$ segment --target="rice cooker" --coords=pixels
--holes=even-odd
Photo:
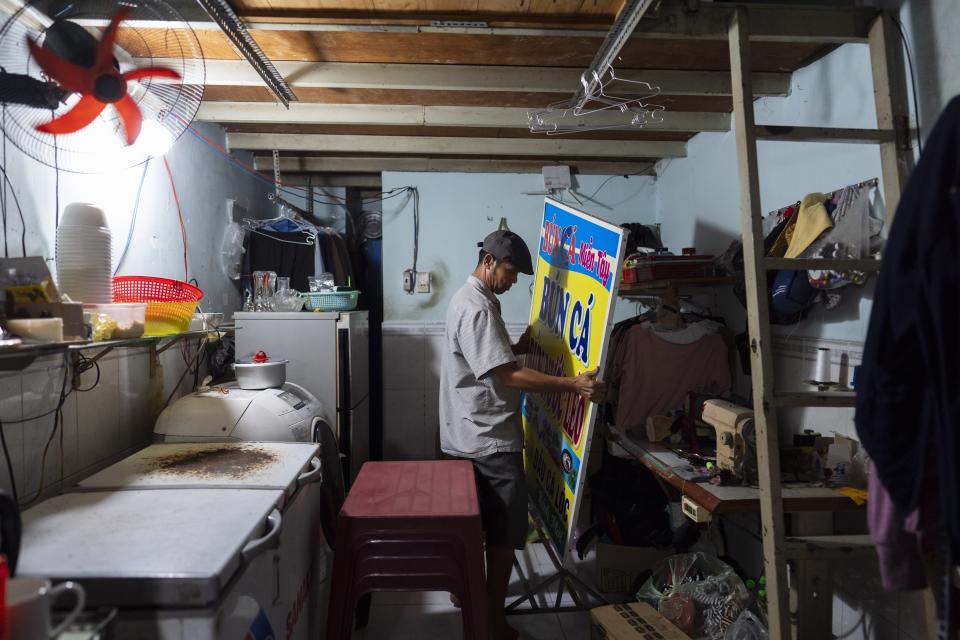
[[[302,387],[287,381],[281,387],[255,390],[243,389],[234,383],[203,388],[176,401],[161,413],[154,430],[155,442],[257,441],[262,442],[317,442],[321,440],[320,432],[331,430],[324,409],[318,399]]]

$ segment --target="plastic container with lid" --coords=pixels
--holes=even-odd
[[[147,303],[112,303],[108,304],[83,304],[85,314],[90,314],[91,320],[98,320],[101,322],[91,322],[94,326],[94,340],[125,339],[142,337],[145,331]],[[95,313],[109,318],[105,323],[103,318],[94,318]]]

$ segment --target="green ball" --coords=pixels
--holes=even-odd
[[[767,585],[766,584],[766,578],[765,576],[761,576],[759,579],[759,584],[763,586]]]
[[[767,594],[766,590],[759,590],[758,592],[758,596],[761,598],[766,598]]]
[[[756,583],[753,579],[748,579],[745,584],[747,588],[752,590],[756,587]]]
[[[714,467],[714,463],[711,462],[707,462],[706,464],[706,468],[709,469],[713,469]]]

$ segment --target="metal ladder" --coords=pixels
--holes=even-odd
[[[778,393],[774,388],[773,360],[766,281],[766,272],[781,269],[837,269],[880,270],[880,260],[833,260],[771,259],[764,256],[756,143],[758,139],[806,142],[839,142],[879,144],[881,156],[883,192],[889,223],[898,202],[913,161],[909,138],[909,116],[901,48],[891,15],[879,12],[869,28],[869,41],[878,128],[874,130],[801,127],[756,127],[754,120],[751,75],[749,12],[740,6],[733,14],[728,32],[732,88],[734,124],[740,189],[744,263],[747,291],[748,329],[750,338],[752,385],[756,429],[764,561],[768,596],[769,630],[771,640],[786,640],[792,637],[787,579],[787,559],[798,562],[799,607],[816,611],[798,611],[797,640],[831,638],[832,586],[805,579],[802,566],[817,564],[829,581],[829,559],[856,553],[868,540],[834,536],[786,540],[778,442],[777,409],[784,407],[847,407],[855,405],[852,394],[808,393]]]

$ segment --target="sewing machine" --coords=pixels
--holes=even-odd
[[[718,467],[729,471],[746,482],[754,482],[757,477],[756,440],[753,410],[723,400],[711,399],[704,402],[701,416],[702,420],[716,429],[716,459]]]

